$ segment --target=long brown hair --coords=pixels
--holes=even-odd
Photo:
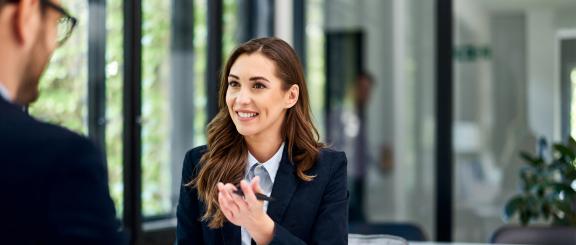
[[[218,205],[216,184],[220,182],[238,184],[244,176],[247,153],[247,147],[243,137],[236,129],[228,110],[225,99],[228,86],[227,80],[231,68],[239,56],[259,52],[275,63],[275,73],[283,82],[283,88],[286,92],[294,84],[299,86],[299,97],[297,103],[292,107],[287,109],[281,132],[287,148],[288,157],[295,165],[297,176],[304,181],[311,181],[314,176],[307,175],[306,172],[313,167],[320,150],[324,145],[319,142],[319,135],[311,119],[309,97],[301,64],[296,54],[289,44],[278,38],[266,37],[251,40],[242,44],[233,51],[220,75],[219,111],[213,120],[208,124],[207,131],[208,138],[207,151],[200,160],[201,166],[197,177],[188,184],[197,188],[200,200],[206,205],[206,210],[202,217],[202,221],[208,221],[209,228],[218,228],[223,226],[225,218]]]

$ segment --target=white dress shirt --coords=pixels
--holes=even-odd
[[[9,93],[5,86],[0,82],[0,96],[4,99],[9,102],[11,102],[11,97],[10,99]]]
[[[284,143],[282,143],[278,150],[267,162],[261,163],[267,171],[270,177],[273,185],[274,184],[275,178],[283,155]],[[260,164],[256,158],[249,152],[248,153],[247,162],[245,172],[245,177],[246,181],[248,178],[247,176],[249,171],[254,164]],[[251,241],[252,239],[250,235],[247,230],[243,227],[241,227],[241,235],[242,245],[251,245]],[[263,211],[266,212],[268,205],[268,201],[264,201]],[[270,196],[272,188],[271,188],[269,193],[261,193]]]

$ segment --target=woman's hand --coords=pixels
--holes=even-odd
[[[240,186],[244,194],[244,198],[234,193],[237,187],[229,183],[225,184],[218,182],[217,187],[219,191],[218,198],[220,208],[227,219],[234,224],[245,228],[257,244],[267,244],[273,239],[274,221],[264,212],[263,208],[264,202],[256,199],[255,192],[261,192],[259,181],[259,177],[257,176],[249,183],[244,180],[240,181]]]

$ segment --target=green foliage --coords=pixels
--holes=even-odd
[[[524,152],[520,153],[521,158],[525,161],[526,165],[520,171],[520,178],[522,182],[522,192],[509,200],[504,208],[505,217],[510,220],[517,216],[522,225],[526,225],[535,220],[542,220],[554,225],[576,226],[576,191],[574,187],[576,186],[576,141],[571,137],[567,144],[554,144],[552,148],[552,159],[548,162],[541,156],[535,156],[529,153]]]
[[[123,150],[122,140],[123,130],[122,98],[123,94],[123,75],[122,71],[123,61],[123,0],[108,0],[107,5],[106,30],[107,35],[106,52],[106,116],[107,120],[106,129],[106,148],[109,178],[110,193],[114,201],[118,216],[121,217],[123,210],[123,192],[124,188],[123,179],[123,158],[122,154]]]
[[[60,125],[68,128],[81,134],[87,134],[87,123],[86,123],[87,111],[86,103],[87,89],[87,28],[84,16],[87,16],[87,1],[76,1],[69,0],[61,2],[71,9],[73,14],[79,17],[80,21],[75,32],[63,47],[56,49],[46,70],[43,75],[39,86],[40,96],[37,102],[30,105],[30,113],[41,120]]]

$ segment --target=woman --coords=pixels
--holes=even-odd
[[[177,244],[251,244],[251,239],[258,244],[347,244],[347,207],[346,158],[344,153],[325,149],[318,139],[318,133],[311,121],[309,99],[302,68],[294,51],[286,42],[276,38],[262,38],[249,41],[239,46],[232,54],[227,63],[220,79],[219,112],[208,126],[208,145],[195,148],[187,152],[183,165],[182,184],[177,212]],[[261,201],[255,197],[257,193],[272,197],[270,201]]]

